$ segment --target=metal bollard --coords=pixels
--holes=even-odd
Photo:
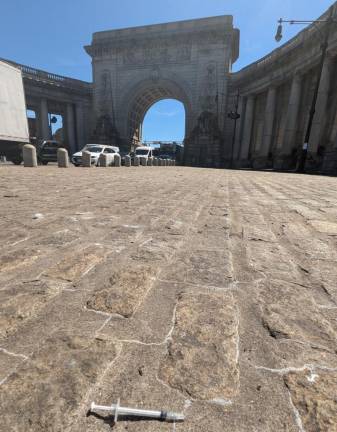
[[[135,156],[134,159],[134,166],[139,166],[139,157]]]
[[[114,166],[117,167],[121,167],[121,158],[120,154],[116,154],[114,157]]]
[[[131,165],[131,157],[128,155],[126,155],[125,158],[125,165],[126,167],[130,167]]]
[[[23,156],[24,166],[27,167],[37,167],[37,160],[36,149],[33,145],[29,144],[27,144],[23,146]]]
[[[83,151],[82,154],[82,166],[85,167],[91,167],[91,153],[88,151]]]
[[[59,148],[57,151],[57,157],[58,167],[61,168],[69,168],[69,162],[68,151],[64,148]]]

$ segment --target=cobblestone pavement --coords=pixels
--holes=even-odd
[[[337,262],[337,179],[326,177],[169,167],[102,168],[61,170],[54,166],[32,169],[4,165],[0,170],[0,419],[0,430],[21,432],[98,431],[159,432],[163,431],[298,432],[337,431]],[[185,423],[171,424],[154,421],[120,421],[115,425],[108,415],[88,415],[89,403],[111,404],[119,397],[122,405],[185,412]]]

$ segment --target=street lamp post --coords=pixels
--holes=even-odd
[[[316,107],[322,73],[327,52],[330,34],[333,23],[337,23],[337,20],[333,18],[334,12],[334,6],[331,6],[329,16],[327,19],[313,20],[285,20],[281,19],[277,22],[279,23],[275,37],[276,42],[280,42],[283,36],[283,23],[298,24],[307,24],[326,23],[325,34],[321,36],[323,36],[321,47],[321,56],[319,64],[317,81],[315,87],[313,98],[309,115],[309,118],[304,142],[300,156],[298,162],[296,169],[297,172],[304,172],[308,151],[308,147],[313,123]]]
[[[230,111],[227,116],[232,120],[234,120],[234,129],[232,137],[231,151],[231,155],[230,168],[234,168],[233,167],[234,149],[236,137],[237,121],[241,116],[238,112],[238,106],[240,93],[238,89],[235,102],[235,109],[234,111]]]

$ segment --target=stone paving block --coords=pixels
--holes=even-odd
[[[277,347],[278,357],[292,359],[293,364],[320,362],[333,367],[337,366],[337,359],[335,359],[335,349],[337,341],[337,323],[327,315],[327,311],[319,307],[314,296],[315,292],[308,288],[303,287],[301,290],[301,296],[299,298],[298,286],[280,281],[266,281],[259,286],[257,297],[261,310],[261,318],[262,324],[271,338],[280,343]]]
[[[75,281],[85,275],[89,270],[93,268],[104,259],[105,252],[103,248],[99,246],[90,246],[82,250],[72,253],[71,255],[57,263],[54,267],[52,267],[45,272],[45,276],[54,279],[61,279],[67,281]]]
[[[40,253],[38,250],[31,248],[27,247],[25,248],[18,248],[15,250],[7,253],[0,256],[0,273],[8,272],[13,271],[17,271],[18,269],[31,264],[39,258]]]
[[[4,430],[13,430],[13,424],[16,431],[44,432],[50,430],[65,430],[75,412],[79,407],[83,396],[96,381],[101,373],[113,359],[116,354],[115,346],[110,342],[95,338],[91,339],[78,336],[75,331],[71,334],[58,333],[51,335],[33,356],[7,379],[0,394],[0,411]]]
[[[311,371],[308,369],[303,371],[293,372],[285,376],[285,383],[289,390],[292,402],[298,413],[298,417],[302,425],[302,429],[308,432],[337,432],[337,403],[336,399],[337,375],[336,371],[331,372],[318,369]]]
[[[337,223],[333,222],[326,221],[320,220],[312,220],[309,222],[312,227],[321,233],[328,234],[326,235],[333,236],[337,236]]]
[[[169,336],[174,325],[175,317],[175,307],[177,302],[178,294],[188,289],[188,287],[183,287],[179,284],[161,282],[157,281],[148,293],[145,299],[139,305],[133,316],[126,320],[121,317],[114,316],[99,333],[114,340],[129,340],[130,342],[137,340],[145,344],[164,344],[165,339]]]
[[[175,324],[165,360],[161,363],[160,378],[169,385],[178,390],[187,397],[206,400],[221,399],[230,399],[236,395],[239,380],[238,359],[238,317],[236,307],[230,294],[201,294],[197,295],[187,294],[181,296],[177,306]]]
[[[10,374],[14,372],[18,366],[24,362],[25,358],[22,356],[20,356],[15,353],[11,353],[7,351],[2,349],[0,345],[0,385],[4,383]]]
[[[232,282],[233,272],[232,262],[230,253],[228,251],[216,250],[200,250],[197,249],[193,250],[179,252],[179,259],[173,264],[164,270],[161,275],[161,278],[166,280],[196,284],[208,286],[225,287]]]
[[[42,308],[51,300],[51,298],[58,294],[58,289],[41,280],[23,282],[15,285],[10,284],[7,288],[0,291],[0,301],[1,305],[0,312],[0,336],[3,337],[13,333],[29,319],[37,315]]]
[[[19,331],[13,332],[9,332],[8,336],[0,339],[0,346],[10,351],[26,355],[31,355],[43,341],[51,334],[57,331],[71,332],[76,330],[77,335],[90,338],[104,325],[107,320],[107,316],[96,312],[85,309],[85,299],[86,293],[79,290],[65,290],[58,295],[51,298],[48,303],[38,309],[33,313],[24,321],[20,324]]]
[[[95,291],[87,301],[87,308],[112,314],[118,314],[127,317],[131,316],[135,310],[137,306],[142,300],[153,283],[152,278],[154,275],[154,269],[150,265],[145,266],[137,265],[130,266],[126,265],[124,269],[118,270],[112,270],[110,274],[101,289]]]

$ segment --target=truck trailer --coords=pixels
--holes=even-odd
[[[21,70],[3,61],[0,61],[0,156],[5,156],[7,160],[11,161],[15,164],[21,164],[22,160],[22,149],[23,145],[29,143],[29,132],[23,83]]]

